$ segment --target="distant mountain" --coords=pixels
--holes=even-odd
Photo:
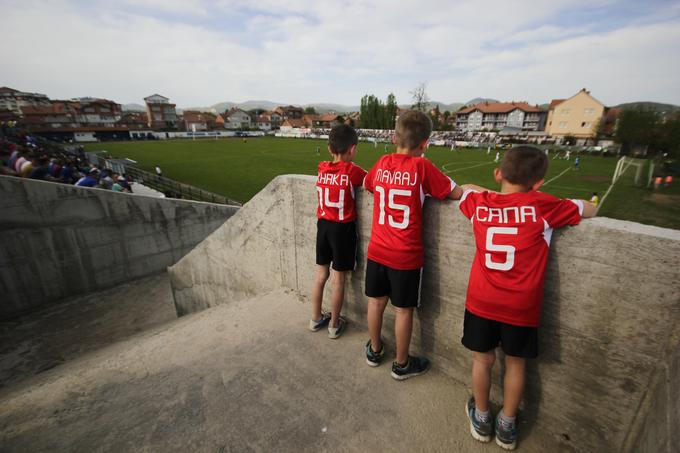
[[[239,108],[246,111],[256,109],[272,110],[279,106],[290,105],[292,103],[283,102],[274,102],[266,100],[250,100],[241,103],[226,101],[218,103],[208,107],[188,107],[181,109],[177,109],[179,112],[185,110],[192,110],[216,113],[221,113],[233,107]],[[331,103],[315,103],[302,105],[293,103],[292,105],[297,105],[303,108],[312,107],[320,114],[331,112],[344,113],[359,111],[360,105],[347,105]],[[464,104],[459,102],[445,103],[437,101],[431,101],[429,105],[431,109],[438,105],[440,112],[455,112],[465,105],[470,105],[481,102],[499,102],[493,99],[481,98],[476,98]],[[412,104],[400,104],[399,107],[409,109]],[[139,106],[143,111],[144,107]]]
[[[442,113],[446,111],[453,112],[455,112],[461,108],[464,104],[458,102],[454,103],[447,104],[435,101],[434,101],[430,103],[432,109],[433,107],[438,106],[441,113],[442,111]]]
[[[620,104],[614,107],[625,109],[635,109],[639,108],[655,110],[656,111],[663,114],[667,114],[676,112],[680,111],[680,106],[669,104],[645,101],[635,102]]]
[[[322,113],[335,112],[340,113],[355,112],[360,110],[360,106],[350,106],[338,104],[326,103],[321,103],[317,104],[308,104],[303,106],[303,108],[310,107],[314,107],[317,113]]]
[[[146,111],[146,107],[142,105],[134,103],[129,103],[131,104],[126,104],[122,105],[122,110],[125,111],[129,111],[142,112]]]
[[[468,106],[485,102],[494,103],[500,102],[498,100],[489,98],[475,98],[465,103],[464,105]]]
[[[464,104],[460,103],[452,103],[448,104],[437,101],[430,101],[428,104],[428,109],[433,109],[436,105],[442,113],[448,110],[450,112],[454,112],[460,109]],[[410,109],[413,104],[399,104],[398,106],[403,109]]]
[[[239,103],[227,101],[218,103],[208,107],[193,107],[183,109],[188,110],[208,111],[216,113],[220,113],[233,107],[239,108],[246,111],[256,109],[272,110],[279,106],[292,105],[287,102],[274,102],[266,100],[251,100]],[[317,113],[326,113],[332,111],[342,113],[358,111],[360,106],[351,106],[329,103],[315,103],[302,105],[296,104],[291,104],[301,106],[303,108],[310,107],[314,107]]]

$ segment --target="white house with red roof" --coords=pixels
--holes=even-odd
[[[486,102],[477,104],[463,108],[456,113],[456,129],[460,131],[494,130],[499,131],[505,128],[514,128],[525,131],[538,131],[544,129],[547,112],[542,110],[537,106],[533,106],[525,102],[514,102],[492,103]]]

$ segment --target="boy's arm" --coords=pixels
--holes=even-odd
[[[589,202],[590,201],[582,200],[578,200],[582,202],[583,206],[583,210],[581,214],[582,219],[583,218],[589,218],[594,217],[597,213],[597,208],[594,204]]]
[[[472,184],[464,184],[460,187],[462,187],[463,191],[472,190],[479,192],[491,192],[496,193],[496,191],[493,191],[484,187]]]
[[[456,200],[460,199],[462,197],[464,190],[458,185],[457,184],[453,190],[452,190],[448,196],[448,198]]]

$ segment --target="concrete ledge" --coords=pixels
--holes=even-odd
[[[560,449],[591,451],[621,451],[624,447],[633,449],[630,439],[638,439],[646,428],[642,422],[648,413],[638,413],[661,369],[669,370],[671,381],[678,382],[677,367],[668,366],[672,331],[677,333],[680,310],[680,232],[599,217],[554,233],[547,276],[542,328],[540,334],[540,359],[531,363],[523,416],[530,418],[535,429],[547,432]],[[236,301],[283,286],[309,295],[315,260],[315,199],[314,176],[283,176],[275,179],[226,223],[169,270],[178,315],[190,313],[228,301]],[[432,358],[435,365],[457,380],[468,383],[470,353],[459,344],[469,271],[475,250],[469,222],[458,211],[456,202],[427,201],[425,207],[426,264],[423,276],[422,308],[418,313],[414,329],[413,346]],[[359,325],[365,323],[366,307],[364,293],[365,253],[370,233],[372,198],[358,190],[360,253],[358,267],[347,283],[345,313]],[[392,342],[393,312],[388,309],[384,335]],[[669,430],[661,428],[654,445],[668,445]],[[677,398],[664,400],[677,415]],[[500,400],[500,372],[493,393]]]
[[[64,298],[110,287],[129,280],[161,272],[182,257],[238,210],[236,207],[189,201],[157,198],[10,177],[0,176],[0,291],[3,295],[0,305],[0,319],[7,319]]]

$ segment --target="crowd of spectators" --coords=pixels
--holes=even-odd
[[[120,175],[106,168],[101,168],[97,165],[90,162],[81,146],[63,147],[37,136],[32,135],[17,127],[15,122],[1,122],[0,127],[0,174],[10,176],[48,181],[84,187],[96,187],[121,192],[132,192],[130,179],[124,175]]]
[[[505,135],[492,131],[433,131],[430,137],[431,143],[443,146],[484,147],[501,145],[509,143],[553,143],[554,139],[550,140],[540,136],[518,135],[515,136]],[[381,142],[391,142],[394,131],[390,130],[366,129],[357,129],[357,134],[361,140]],[[297,135],[302,138],[326,138],[330,132],[330,129],[320,128],[314,128]]]

